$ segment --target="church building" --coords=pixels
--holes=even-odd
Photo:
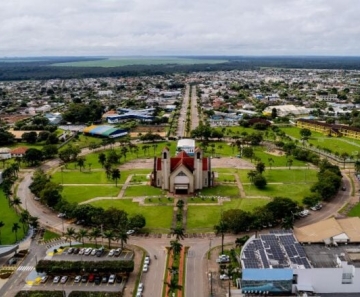
[[[201,189],[213,186],[213,173],[211,170],[211,159],[203,156],[203,152],[200,148],[196,148],[193,156],[189,156],[185,151],[181,151],[174,157],[170,157],[170,150],[166,147],[162,150],[161,157],[154,157],[154,167],[151,176],[151,185],[176,194],[189,194]]]

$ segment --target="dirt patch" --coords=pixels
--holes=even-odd
[[[265,153],[276,156],[282,156],[286,154],[282,151],[277,149],[273,149],[265,151]]]
[[[139,137],[139,133],[141,133],[141,135],[145,134],[142,132],[130,132],[130,136],[136,138],[134,137]],[[152,132],[155,133],[163,137],[165,137],[167,133],[165,132]]]
[[[166,126],[149,126],[145,125],[147,126],[138,126],[132,129],[131,128],[131,132],[142,133],[153,132],[151,133],[166,132]]]

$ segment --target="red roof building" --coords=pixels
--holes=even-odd
[[[16,157],[23,157],[28,149],[27,147],[20,147],[16,148],[12,150],[11,151],[11,155],[13,158]]]
[[[172,193],[185,194],[193,193],[197,190],[200,190],[207,187],[211,187],[213,183],[213,174],[211,171],[211,159],[203,156],[202,149],[196,148],[194,156],[189,156],[185,151],[181,151],[174,157],[170,157],[170,153],[168,148],[164,148],[160,157],[155,157],[154,162],[154,167],[152,175],[152,185],[168,191]]]

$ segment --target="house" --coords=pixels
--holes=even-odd
[[[11,157],[11,150],[9,148],[3,147],[5,148],[0,148],[0,160],[4,160],[12,158]]]
[[[153,171],[151,175],[151,185],[176,194],[188,194],[193,193],[198,190],[212,186],[214,173],[211,170],[211,159],[207,157],[203,157],[203,153],[201,149],[197,148],[195,149],[194,156],[189,156],[186,152],[182,150],[174,157],[170,157],[170,152],[168,148],[164,148],[161,154],[161,157],[155,157]]]
[[[14,158],[18,157],[22,158],[25,154],[28,149],[27,147],[18,147],[10,151],[11,154],[11,157]]]

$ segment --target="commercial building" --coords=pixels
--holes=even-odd
[[[272,110],[275,108],[277,112],[277,115],[282,117],[286,116],[291,115],[295,116],[308,115],[312,109],[304,107],[305,106],[285,105],[278,105],[274,106],[267,106],[263,112],[264,115],[268,115],[268,116],[272,114]]]
[[[182,139],[178,140],[176,151],[177,153],[183,151],[185,151],[187,155],[192,156],[194,156],[195,148],[195,140],[193,139]]]
[[[83,129],[83,133],[88,135],[95,136],[110,138],[116,138],[127,135],[128,131],[124,129],[116,128],[112,126],[106,125],[92,125]]]
[[[118,113],[115,113],[109,112],[103,115],[103,118],[109,123],[118,123],[127,120],[132,119],[141,121],[146,122],[150,122],[154,120],[154,118],[153,113],[155,109],[153,108],[144,109],[140,110],[135,110],[122,108],[118,108]]]
[[[151,185],[173,193],[184,194],[194,193],[196,190],[200,190],[204,188],[211,187],[213,183],[213,173],[211,170],[211,159],[203,156],[202,150],[198,148],[195,149],[194,156],[189,156],[185,151],[181,151],[174,157],[170,157],[170,152],[168,148],[164,148],[160,157],[155,157],[153,171],[151,175]]]

